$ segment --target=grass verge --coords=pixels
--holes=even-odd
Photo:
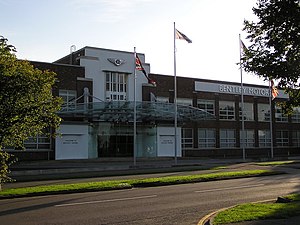
[[[266,162],[256,163],[257,165],[262,166],[275,166],[280,165],[278,166],[283,165],[297,163],[296,161],[274,161],[272,162]]]
[[[181,176],[172,176],[156,178],[136,179],[128,180],[108,181],[81,183],[72,184],[56,185],[41,186],[21,188],[7,189],[0,191],[0,198],[8,198],[19,197],[32,196],[52,194],[67,193],[85,192],[92,191],[101,191],[121,189],[126,189],[136,187],[146,187],[168,185],[182,184],[185,183],[201,182],[217,180],[238,178],[245,177],[262,176],[279,174],[279,172],[275,172],[270,170],[243,170],[245,171],[227,172],[221,172],[206,174],[191,175]]]
[[[288,203],[251,203],[238,205],[234,207],[221,212],[217,214],[213,221],[213,225],[218,225],[222,224],[235,223],[245,221],[257,220],[272,219],[282,219],[300,215],[300,194],[296,194],[287,196],[285,197],[292,201]]]

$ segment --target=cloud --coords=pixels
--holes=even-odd
[[[145,3],[152,3],[159,0],[75,0],[70,2],[70,6],[76,11],[76,13],[87,18],[87,17],[96,22],[113,23],[120,22],[133,13],[134,13],[137,8]]]

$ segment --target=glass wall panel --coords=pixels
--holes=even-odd
[[[260,103],[256,106],[258,106],[258,121],[265,122],[270,121],[270,105],[268,104],[260,104]]]
[[[236,139],[235,130],[231,129],[221,129],[220,132],[220,147],[222,148],[235,147],[236,141]]]
[[[181,139],[182,144],[182,148],[185,149],[189,148],[193,148],[193,129],[191,128],[182,128],[182,141]]]
[[[219,119],[222,120],[235,120],[235,103],[230,101],[220,101],[219,104]]]
[[[216,146],[216,130],[214,129],[207,129],[199,128],[198,131],[198,147],[201,148],[215,148]]]
[[[197,102],[197,107],[211,114],[215,115],[215,102],[212,100],[198,99]]]
[[[253,121],[254,119],[253,107],[253,103],[244,103],[244,108],[243,113],[244,117],[244,121]],[[239,113],[240,121],[242,121],[242,105],[243,104],[239,103]]]
[[[270,130],[260,130],[258,131],[259,141],[259,147],[270,147],[271,145],[271,137]]]

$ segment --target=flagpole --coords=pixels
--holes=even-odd
[[[136,165],[136,153],[137,155],[136,146],[136,129],[137,131],[136,126],[136,47],[134,47],[134,132],[133,130],[134,134],[133,153],[133,161],[135,167]]]
[[[272,88],[271,81],[269,78],[269,93],[270,91],[269,99],[270,115],[270,131],[271,147],[270,145],[271,149],[271,158],[275,157],[274,156],[273,149],[273,127],[272,120],[273,122],[272,115]]]
[[[175,21],[174,23],[174,143],[175,141],[174,145],[175,151],[174,156],[175,164],[177,164],[177,86],[176,69],[176,32]]]
[[[241,62],[242,57],[241,48],[242,50],[241,41],[241,36],[239,33],[239,37],[240,53],[240,69],[241,85],[241,100],[242,116],[242,139],[243,141],[239,143],[243,143],[242,144],[243,160],[245,161],[246,157],[245,150],[245,131],[244,114],[244,95],[243,82],[243,78]],[[240,138],[241,140],[241,137]]]

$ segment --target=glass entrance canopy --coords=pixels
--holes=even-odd
[[[65,117],[69,117],[86,118],[94,120],[92,121],[115,122],[133,122],[134,118],[134,107],[136,104],[136,122],[149,122],[170,121],[174,121],[175,109],[175,105],[172,103],[155,102],[151,102],[115,101],[108,101],[106,102],[78,103],[74,103],[73,105],[63,106],[59,114],[60,116]],[[183,105],[177,105],[177,118],[178,122],[184,122],[204,120],[214,120],[215,116],[203,110],[194,107]]]

